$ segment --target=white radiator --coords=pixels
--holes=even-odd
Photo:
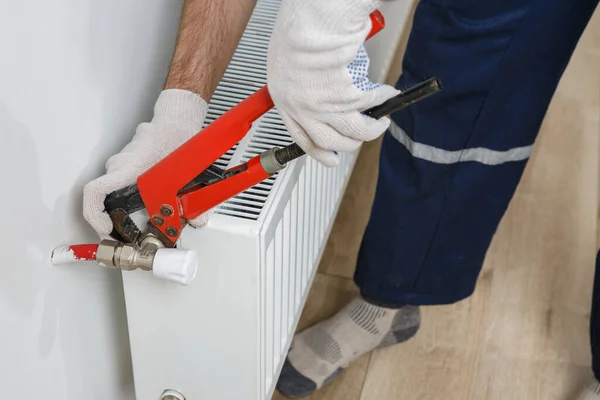
[[[339,168],[329,169],[306,157],[295,161],[277,175],[216,208],[207,227],[196,230],[187,227],[181,239],[181,247],[196,249],[200,255],[201,265],[196,279],[190,287],[182,287],[155,279],[150,273],[123,273],[136,393],[139,400],[159,399],[166,389],[181,392],[187,400],[265,400],[270,399],[302,308],[355,160],[355,154],[342,154]],[[227,71],[210,104],[209,123],[266,83],[266,52],[280,0],[260,0]],[[271,147],[288,145],[291,141],[276,111],[272,110],[256,122],[244,139],[217,162],[220,167],[234,166]],[[387,69],[390,61],[379,58],[375,63]],[[385,28],[400,31],[403,22]],[[390,59],[394,51],[380,51]],[[396,41],[390,40],[389,47],[394,49]]]

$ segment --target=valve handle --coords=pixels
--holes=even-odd
[[[154,276],[163,279],[185,286],[189,285],[195,277],[198,269],[198,256],[196,252],[192,250],[169,248],[162,248],[157,250],[154,259],[152,270]]]

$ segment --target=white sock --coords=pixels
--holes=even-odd
[[[329,382],[351,363],[364,354],[378,347],[383,347],[402,342],[413,336],[418,329],[420,321],[419,309],[415,306],[407,306],[397,309],[384,308],[371,304],[360,298],[356,298],[334,316],[296,335],[293,342],[277,386],[278,390],[288,397],[302,397],[308,395]]]

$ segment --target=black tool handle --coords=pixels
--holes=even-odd
[[[378,119],[410,106],[442,90],[442,85],[440,80],[434,77],[429,79],[406,90],[394,97],[379,105],[364,111],[363,114],[373,118]],[[304,155],[304,151],[295,143],[294,143],[283,148],[279,149],[275,152],[275,156],[278,162],[283,165]]]
[[[370,108],[362,113],[377,120],[392,113],[408,107],[442,90],[442,85],[439,79],[434,77],[420,83],[402,92],[398,95],[377,106]]]

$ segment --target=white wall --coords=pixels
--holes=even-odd
[[[174,44],[181,4],[178,0],[38,0],[27,1],[0,0],[0,189],[0,220],[2,224],[0,246],[0,378],[4,398],[59,400],[130,400],[134,398],[132,373],[122,281],[119,273],[88,264],[66,267],[52,267],[49,261],[51,250],[58,245],[98,241],[81,216],[82,189],[85,183],[103,173],[105,160],[129,141],[137,124],[150,118],[153,104],[164,80]],[[380,42],[373,42],[374,69],[379,72],[385,68],[390,49]],[[389,32],[382,41],[392,40],[397,33]]]
[[[3,398],[58,400],[130,400],[134,397],[121,274],[91,265],[54,268],[48,260],[53,247],[74,242],[98,241],[81,216],[82,188],[85,183],[103,172],[104,161],[129,140],[137,123],[149,118],[168,66],[178,24],[180,4],[177,0],[40,0],[26,1],[0,0],[0,182],[1,241],[0,248],[0,378]]]

